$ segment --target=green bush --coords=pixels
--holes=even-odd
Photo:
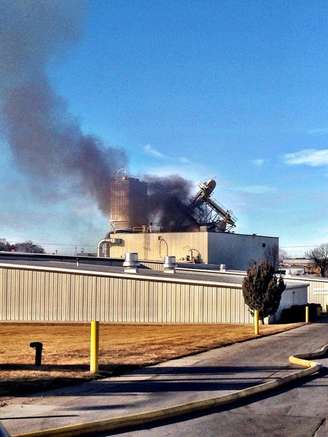
[[[259,310],[259,316],[263,323],[264,318],[275,314],[279,306],[282,294],[286,287],[281,276],[277,277],[274,266],[265,260],[259,264],[255,263],[248,269],[247,274],[243,281],[242,288],[244,300],[253,316],[255,310]]]

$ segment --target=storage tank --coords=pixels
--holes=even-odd
[[[147,191],[147,184],[135,178],[125,176],[113,179],[110,189],[111,193],[110,194],[111,201],[110,208],[110,222],[115,232],[116,231],[131,231],[148,224]]]

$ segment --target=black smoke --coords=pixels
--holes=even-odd
[[[63,56],[67,56],[70,46],[79,40],[85,17],[86,3],[82,0],[0,0],[0,112],[1,132],[9,145],[16,165],[27,178],[32,189],[37,193],[42,192],[49,202],[55,200],[57,192],[68,197],[72,194],[87,195],[95,200],[100,210],[107,214],[110,210],[110,183],[120,170],[126,168],[127,158],[123,150],[105,145],[98,137],[85,134],[77,121],[69,111],[65,99],[57,94],[52,86],[47,73],[49,66]],[[192,184],[179,176],[163,178],[149,176],[144,178],[148,184],[150,219],[168,230],[174,230],[193,224],[187,208]]]
[[[125,167],[127,160],[124,151],[103,144],[99,138],[83,133],[79,124],[68,111],[66,101],[55,93],[47,74],[47,69],[51,63],[68,49],[70,45],[79,39],[87,4],[82,0],[0,0],[0,83],[1,131],[10,146],[13,157],[18,167],[29,179],[32,187],[36,190],[41,186],[51,199],[53,192],[60,189],[73,190],[93,197],[102,211],[108,214],[110,202],[108,186],[118,170]]]
[[[192,217],[189,207],[191,194],[192,183],[189,181],[177,175],[173,175],[167,177],[145,176],[145,180],[148,185],[148,208],[150,215],[150,220],[159,225],[163,229],[167,231],[188,230],[198,225]]]

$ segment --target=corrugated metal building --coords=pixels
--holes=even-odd
[[[304,284],[308,286],[307,303],[316,303],[321,305],[325,312],[328,307],[328,279],[324,278],[306,275],[302,276],[302,275],[293,276],[289,275],[283,275],[285,282],[289,287],[293,287],[294,284]],[[219,279],[222,277],[244,277],[247,271],[227,270],[224,272],[219,272],[218,267],[215,269],[208,266],[204,266],[207,275],[211,275],[216,277]],[[199,268],[195,265],[189,266],[186,265],[178,268],[179,272],[188,274],[191,270],[195,274],[204,274],[204,268]],[[154,268],[158,268],[159,264],[154,264]],[[295,302],[292,304],[299,304],[299,302]]]
[[[288,282],[292,283],[296,282],[301,283],[299,282],[309,283],[308,292],[308,303],[316,303],[321,304],[323,310],[326,311],[328,304],[328,280],[323,278],[310,277],[306,276],[304,277],[299,276],[295,277],[288,277]]]
[[[126,274],[121,267],[110,267],[88,264],[77,267],[72,263],[54,263],[42,261],[6,261],[2,260],[0,264],[0,321],[88,321],[95,319],[105,322],[124,323],[250,323],[252,319],[243,299],[241,287],[241,277],[218,277],[206,274],[180,273],[173,275],[153,271],[141,270],[136,274]],[[294,283],[285,294],[294,293],[298,299],[306,299],[307,285]]]

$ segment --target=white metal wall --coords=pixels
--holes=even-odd
[[[321,278],[305,277],[299,276],[295,278],[285,278],[289,283],[293,283],[294,281],[301,282],[305,282],[309,284],[308,293],[308,303],[316,303],[320,304],[325,312],[328,303],[328,279]]]
[[[279,307],[275,315],[273,320],[279,320],[281,313],[283,309],[288,308],[294,305],[304,305],[307,303],[308,287],[306,283],[304,286],[300,286],[300,285],[293,287],[292,284],[288,284],[286,289],[283,293],[281,299]]]
[[[269,250],[276,250],[278,255],[279,238],[275,237],[270,237],[255,235],[249,235],[230,233],[225,232],[221,233],[211,232],[213,233],[208,233],[208,264],[225,264],[228,269],[233,269],[246,270],[252,263],[264,261]]]
[[[94,272],[86,273],[75,273],[19,266],[14,268],[0,267],[0,320],[7,321],[88,321],[92,319],[109,322],[122,323],[248,323],[252,321],[248,310],[244,302],[240,287],[203,283],[189,283],[185,281],[160,280],[150,278],[144,279],[119,277],[113,275]]]
[[[163,262],[142,261],[138,261],[140,262],[140,267],[142,268],[144,267],[151,270],[158,271],[163,271]],[[121,264],[122,266],[123,262],[123,260]]]
[[[308,290],[307,299],[307,303],[316,303],[321,304],[324,311],[327,309],[328,303],[328,279],[324,278],[307,276],[295,276],[293,277],[285,275],[284,279],[287,285],[291,286],[295,283],[299,284],[304,283]],[[221,272],[217,270],[206,270],[206,275],[217,276],[219,281],[220,276],[225,275],[241,277],[246,275],[246,271],[229,271]],[[183,273],[204,274],[204,270],[191,268],[179,268],[178,271]],[[297,304],[302,304],[300,303],[294,303]]]

